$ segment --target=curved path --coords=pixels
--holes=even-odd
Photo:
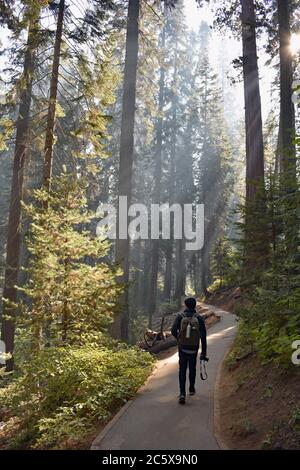
[[[211,310],[221,316],[221,321],[208,330],[208,350],[209,362],[207,366],[208,377],[207,381],[201,381],[199,375],[199,367],[197,363],[196,395],[192,397],[187,396],[186,405],[179,405],[177,401],[178,393],[178,357],[177,352],[169,358],[160,360],[153,373],[134,399],[128,402],[96,438],[92,445],[92,450],[185,450],[204,450],[219,449],[213,430],[214,424],[214,387],[218,368],[235,335],[236,329],[235,316],[214,306],[206,305]]]

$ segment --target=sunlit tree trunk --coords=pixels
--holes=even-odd
[[[15,323],[16,309],[13,304],[17,303],[17,293],[16,286],[18,282],[20,267],[21,247],[22,243],[21,234],[22,223],[21,202],[23,197],[24,175],[24,170],[28,156],[30,116],[35,53],[37,43],[36,38],[38,28],[40,8],[37,8],[30,21],[24,62],[22,84],[16,130],[15,149],[9,212],[6,263],[3,296],[8,302],[3,302],[3,312],[1,334],[1,338],[5,343],[7,352],[13,353],[14,349]],[[13,358],[7,361],[6,367],[9,372],[13,369]]]
[[[144,248],[142,268],[143,272],[143,279],[140,292],[139,293],[139,301],[141,309],[146,313],[148,313],[148,304],[149,294],[150,276],[151,254],[147,241],[148,240],[144,241]]]
[[[133,161],[134,139],[134,129],[136,94],[136,83],[138,56],[139,18],[139,0],[129,0],[128,7],[127,28],[125,62],[123,93],[120,147],[119,182],[119,196],[126,196],[128,205],[130,205],[132,193],[132,173]],[[128,238],[124,239],[117,238],[116,243],[116,260],[124,271],[120,281],[126,285],[125,290],[120,300],[120,306],[121,310],[115,321],[112,332],[114,336],[126,340],[128,339],[129,307],[128,285],[129,279],[129,261],[130,243]],[[127,225],[128,228],[128,217],[126,213]]]
[[[280,134],[279,141],[279,148],[281,172],[286,175],[289,175],[290,179],[289,183],[292,184],[296,182],[296,156],[294,140],[295,134],[295,116],[294,105],[292,101],[293,66],[292,59],[292,54],[290,46],[291,35],[290,28],[290,0],[277,0],[278,8],[279,36],[280,72],[280,123],[279,130]]]
[[[184,245],[183,238],[175,240],[175,289],[174,296],[176,300],[178,308],[180,308],[182,303],[182,296],[184,295],[185,287],[185,268]],[[185,201],[184,198],[184,190],[183,185],[185,184],[184,180],[185,166],[187,162],[181,156],[177,158],[175,175],[176,181],[176,202],[180,204],[182,209],[182,214]],[[184,235],[183,218],[183,214],[182,217],[182,238]]]
[[[277,137],[277,144],[275,157],[274,174],[276,177],[279,173],[281,168],[281,163],[282,143],[282,131],[281,116],[279,116],[278,136]]]
[[[201,288],[203,295],[204,293],[205,298],[208,298],[209,296],[209,292],[207,288],[207,265],[206,261],[204,257],[202,257],[201,262],[201,268],[200,266],[201,272]]]
[[[164,286],[164,290],[163,294],[164,300],[169,301],[171,300],[172,284],[172,276],[173,254],[173,244],[171,240],[170,239],[170,243],[168,245],[166,252],[166,263],[165,267]]]
[[[193,273],[194,281],[193,283],[196,297],[197,296],[199,296],[201,292],[200,273],[200,262],[201,258],[200,253],[198,250],[193,256]]]
[[[65,8],[65,0],[60,0],[58,10],[58,14],[54,50],[50,88],[50,92],[48,109],[44,151],[43,184],[47,190],[50,190],[53,161],[54,130],[55,126],[55,116],[56,112],[59,71],[62,38],[64,14]]]
[[[204,237],[205,241],[205,246],[202,250],[201,257],[200,273],[201,283],[201,290],[205,297],[208,298],[210,294],[208,290],[208,280],[210,272],[210,254],[212,246],[214,241],[214,237],[215,227],[217,223],[217,218],[213,218],[213,219],[207,222],[205,229]]]
[[[172,122],[171,139],[170,162],[169,189],[169,197],[170,205],[175,202],[175,189],[176,167],[176,162],[177,128],[177,112],[178,100],[177,95],[178,91],[177,86],[178,73],[177,54],[177,43],[176,41],[175,49],[174,64],[173,83],[172,90],[173,88],[172,109]],[[170,300],[171,296],[172,288],[172,277],[173,257],[174,243],[172,238],[174,230],[174,224],[171,220],[171,238],[169,241],[166,253],[166,265],[164,283],[164,299]]]
[[[136,242],[135,251],[135,267],[136,269],[133,275],[132,284],[132,290],[134,302],[137,310],[141,309],[140,308],[140,292],[142,287],[143,281],[143,260],[144,256],[143,241],[139,238]]]
[[[180,240],[176,240],[176,270],[175,293],[175,297],[177,304],[178,308],[180,308],[182,303],[182,296],[184,295],[185,275],[185,263],[183,247],[183,241],[182,239]]]
[[[257,190],[257,183],[262,182],[264,177],[264,156],[260,93],[256,39],[256,18],[253,0],[241,0],[242,10],[242,32],[243,54],[243,66],[244,86],[245,108],[246,138],[246,199],[253,200]]]
[[[254,4],[254,0],[241,0],[242,10],[242,33],[243,55],[243,66],[245,113],[246,149],[246,195],[245,218],[245,249],[244,253],[245,259],[244,266],[247,277],[255,268],[263,268],[266,262],[268,249],[267,230],[265,223],[264,180],[264,155],[260,92],[256,38],[256,18]]]
[[[185,130],[183,135],[184,149],[184,155],[178,156],[177,161],[176,178],[178,190],[177,191],[177,199],[184,211],[184,204],[192,204],[194,200],[193,160],[193,136],[194,128],[193,119],[196,112],[195,105],[194,89],[197,75],[194,73],[189,84],[190,92],[190,98],[187,104],[187,108],[188,118]],[[188,252],[184,252],[184,246],[185,244],[183,240],[176,240],[176,278],[175,297],[177,300],[178,307],[180,308],[182,303],[182,298],[185,294],[186,283],[187,259]],[[182,226],[182,232],[184,235],[184,226]],[[193,261],[195,261],[195,257],[193,257]]]
[[[161,183],[162,157],[163,133],[163,114],[164,100],[165,78],[165,66],[163,62],[160,69],[159,92],[158,112],[159,114],[157,122],[156,139],[156,154],[155,156],[156,160],[154,178],[153,203],[160,204]],[[152,328],[152,317],[156,310],[157,294],[157,286],[159,263],[159,250],[160,240],[152,240],[152,247],[151,270],[149,294],[149,328]],[[165,48],[165,25],[162,32],[161,47],[163,52]]]
[[[297,192],[298,188],[297,175],[295,137],[295,114],[294,105],[292,99],[293,68],[292,53],[290,45],[291,37],[290,23],[291,9],[291,4],[290,0],[277,0],[278,10],[279,36],[280,74],[280,107],[279,146],[280,178],[281,188],[283,192],[285,209],[284,214],[284,228],[287,252],[293,256],[298,252],[299,225],[297,221],[298,203]]]

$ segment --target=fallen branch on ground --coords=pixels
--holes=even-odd
[[[172,336],[170,330],[164,331],[155,331],[148,329],[144,335],[144,340],[139,342],[138,345],[143,350],[151,352],[152,354],[156,354],[164,350],[168,349],[177,345],[177,341],[175,337]],[[207,329],[214,325],[215,323],[219,322],[221,317],[216,314],[205,307],[203,307],[199,310],[201,314],[204,319]]]

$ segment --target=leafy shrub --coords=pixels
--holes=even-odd
[[[6,387],[0,390],[0,409],[5,412],[6,420],[13,416],[17,416],[21,418],[24,428],[32,430],[32,438],[29,447],[52,447],[63,446],[66,440],[78,440],[89,430],[95,426],[98,420],[103,420],[109,417],[111,413],[132,397],[148,376],[153,366],[153,359],[149,354],[124,345],[120,345],[114,349],[105,348],[97,349],[90,346],[84,346],[77,348],[50,348],[42,351],[24,365],[24,372],[20,377],[16,378]]]

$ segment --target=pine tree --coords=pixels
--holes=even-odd
[[[116,301],[122,287],[116,283],[117,269],[109,267],[103,260],[109,248],[108,241],[102,237],[98,237],[85,228],[97,216],[88,210],[86,196],[87,185],[84,179],[74,179],[73,175],[62,174],[53,180],[51,194],[45,188],[34,191],[34,202],[24,206],[25,210],[31,221],[28,245],[31,256],[28,269],[29,279],[27,283],[21,290],[30,302],[22,302],[21,327],[26,329],[33,353],[46,346],[57,346],[71,344],[83,344],[88,341],[100,341],[112,322],[116,311]]]

